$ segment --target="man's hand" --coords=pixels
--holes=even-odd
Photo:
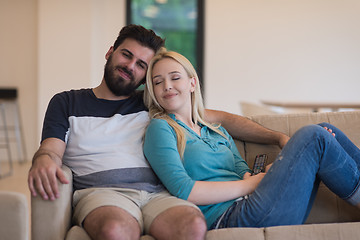
[[[38,194],[45,200],[54,200],[59,197],[57,178],[62,184],[67,184],[69,183],[60,167],[50,158],[44,155],[38,158],[34,163],[31,168],[29,172],[28,179],[28,183],[30,191],[33,197]]]
[[[51,138],[44,140],[38,151],[35,154],[33,160],[33,165],[29,171],[28,180],[28,185],[32,196],[37,196],[38,193],[44,200],[54,200],[59,197],[58,184],[57,179],[63,184],[68,184],[69,182],[66,178],[61,168],[62,162],[62,157],[66,146],[64,142],[58,139]]]
[[[290,137],[284,134],[281,134],[280,138],[279,136],[279,143],[278,143],[280,148],[282,149],[287,143],[289,141]]]

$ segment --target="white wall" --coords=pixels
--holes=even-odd
[[[206,49],[205,68],[206,102],[209,108],[221,109],[236,113],[240,112],[239,101],[249,101],[256,102],[260,100],[355,102],[360,102],[360,96],[357,92],[360,88],[360,13],[360,2],[355,0],[224,0],[222,1],[206,1]]]
[[[79,0],[75,1],[71,0],[39,0],[39,70],[38,85],[39,91],[38,98],[39,110],[38,119],[43,119],[45,111],[49,101],[54,94],[58,92],[71,89],[88,88],[96,86],[101,82],[105,60],[105,54],[116,38],[120,30],[125,24],[125,0],[111,0],[102,1],[92,0]],[[38,121],[39,134],[42,126],[42,121]]]
[[[0,0],[0,87],[5,88],[10,87],[14,87],[18,89],[18,99],[23,126],[28,158],[33,155],[33,150],[38,144],[37,139],[33,137],[38,135],[37,124],[38,120],[36,117],[38,108],[36,98],[38,92],[37,85],[37,4],[36,0]],[[11,141],[12,157],[18,160],[15,141]],[[9,111],[8,118],[8,124],[14,120],[13,113],[11,105],[7,105]],[[0,152],[0,160],[4,159],[8,155],[3,151]],[[13,130],[9,133],[13,139],[15,136]],[[0,135],[0,139],[3,139],[2,135]]]

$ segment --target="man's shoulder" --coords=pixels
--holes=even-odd
[[[53,99],[58,100],[62,99],[63,100],[69,101],[78,98],[90,97],[91,96],[92,90],[90,89],[71,89],[73,90],[69,90],[56,93],[52,98]]]
[[[88,88],[86,89],[73,89],[60,92],[57,93],[53,96],[78,96],[87,95],[91,94],[92,90],[93,89]]]

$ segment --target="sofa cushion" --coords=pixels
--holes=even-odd
[[[220,229],[208,231],[206,236],[206,240],[240,240],[238,239],[245,240],[264,240],[264,228],[228,228],[224,229]]]
[[[73,226],[68,232],[66,236],[66,240],[74,240],[78,239],[85,240],[91,240],[91,239],[87,233],[86,233],[84,229],[78,226]]]
[[[292,240],[340,240],[359,239],[360,233],[360,223],[358,222],[356,223],[349,223],[335,224],[337,223],[329,224],[319,224],[287,226],[270,227],[265,229],[265,240],[277,240],[281,239]]]
[[[66,239],[67,240],[91,240],[89,236],[85,231],[84,229],[78,226],[73,226],[69,231],[67,234]],[[141,236],[140,240],[155,240],[152,236],[146,235],[142,236]]]

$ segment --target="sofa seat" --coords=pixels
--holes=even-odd
[[[355,223],[345,223],[339,224],[335,223],[327,224],[309,224],[289,226],[280,226],[264,228],[234,228],[222,229],[207,231],[206,240],[277,240],[281,239],[292,240],[339,240],[360,239],[360,222]],[[66,239],[72,239],[91,240],[83,229],[77,226],[73,226],[69,232]],[[153,237],[146,235],[139,240],[155,240]]]

